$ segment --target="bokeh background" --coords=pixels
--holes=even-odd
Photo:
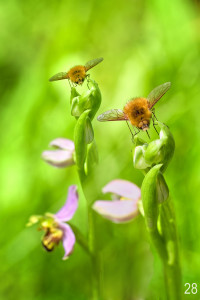
[[[200,68],[200,2],[189,0],[162,1],[158,0],[99,1],[95,0],[85,1],[80,0],[22,1],[9,0],[0,2],[0,91],[1,99],[0,122],[1,126],[0,155],[0,294],[0,300],[55,300],[69,299],[84,300],[89,298],[91,287],[91,272],[90,259],[77,243],[73,255],[66,261],[62,262],[63,250],[61,245],[52,253],[45,252],[41,245],[41,232],[25,226],[30,215],[43,213],[47,211],[55,212],[64,204],[69,184],[79,184],[75,167],[64,169],[55,169],[41,160],[41,152],[48,148],[49,141],[57,137],[65,137],[73,139],[73,132],[75,121],[71,115],[69,101],[70,89],[67,81],[49,83],[48,78],[60,71],[65,71],[77,64],[83,64],[91,59],[102,56],[104,61],[90,71],[91,77],[97,81],[102,93],[102,103],[99,113],[112,108],[123,108],[126,101],[135,96],[146,96],[154,87],[167,81],[172,81],[172,87],[156,106],[156,117],[169,126],[176,142],[176,149],[174,157],[166,172],[166,178],[175,207],[180,242],[183,279],[183,294],[185,289],[184,284],[196,282],[200,286],[200,146],[200,86],[199,82]],[[97,215],[98,232],[104,264],[104,298],[110,300],[158,299],[157,295],[161,294],[164,300],[162,270],[159,260],[150,245],[143,218],[140,216],[128,224],[115,225]],[[95,135],[99,150],[100,163],[95,176],[98,188],[99,197],[108,197],[101,195],[101,187],[111,180],[118,178],[129,180],[141,186],[143,178],[141,173],[133,168],[131,135],[123,122],[99,123],[93,120]],[[80,202],[78,210],[72,222],[86,235],[87,231],[87,220],[85,200],[80,190]],[[199,299],[200,289],[197,295],[187,295],[187,299]],[[156,137],[156,133],[150,129],[151,138]],[[85,83],[80,91],[87,88]]]

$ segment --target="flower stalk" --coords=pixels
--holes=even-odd
[[[77,120],[74,132],[75,154],[75,160],[80,181],[87,202],[88,214],[88,241],[89,253],[91,254],[93,274],[93,279],[92,300],[97,300],[101,298],[100,286],[101,278],[101,270],[100,255],[97,248],[96,241],[94,213],[91,206],[95,199],[95,193],[92,173],[95,165],[98,161],[98,151],[94,137],[94,133],[92,125],[92,121],[101,103],[101,93],[96,82],[89,78],[88,82],[91,86],[89,90],[80,95],[73,86],[71,92],[71,113]]]
[[[174,139],[167,126],[159,122],[158,124],[160,128],[160,139],[155,140],[147,144],[137,138],[135,148],[133,161],[136,168],[140,169],[145,175],[142,185],[141,191],[144,214],[147,229],[149,233],[152,242],[162,261],[163,265],[166,290],[167,299],[172,300],[181,299],[181,272],[178,247],[178,241],[175,217],[173,208],[173,204],[169,197],[169,190],[163,175],[163,173],[166,169],[173,155],[175,146]]]

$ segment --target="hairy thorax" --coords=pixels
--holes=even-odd
[[[139,129],[146,130],[149,128],[150,121],[152,113],[151,112],[148,106],[148,102],[147,99],[143,98],[135,98],[131,100],[125,105],[123,112],[125,113],[132,125],[138,127]]]
[[[76,66],[72,68],[68,71],[68,76],[71,81],[77,84],[81,84],[83,83],[86,76],[86,71],[84,66]]]

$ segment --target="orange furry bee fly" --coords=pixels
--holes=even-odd
[[[55,81],[59,80],[66,79],[70,80],[72,83],[80,85],[83,84],[84,81],[87,76],[86,72],[104,60],[103,59],[102,57],[100,58],[94,59],[87,62],[84,66],[80,65],[72,67],[68,72],[61,72],[56,74],[49,79],[49,81]]]
[[[97,117],[98,121],[104,122],[105,121],[119,121],[121,120],[130,121],[130,122],[132,126],[137,128],[137,129],[145,131],[149,129],[150,123],[152,117],[152,113],[155,118],[156,118],[153,110],[153,106],[157,103],[162,96],[168,91],[171,86],[171,82],[167,82],[161,85],[160,85],[153,89],[147,97],[148,98],[137,97],[132,99],[124,106],[123,110],[115,109],[110,110],[103,113]]]

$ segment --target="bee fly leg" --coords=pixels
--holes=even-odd
[[[132,141],[134,145],[135,141],[134,143],[134,138],[140,131],[139,128],[137,132],[136,129],[133,125],[134,135],[128,123],[128,121],[126,121],[128,127],[130,131],[132,136]]]
[[[139,128],[137,132],[134,126],[133,128],[135,133],[134,136],[135,137],[140,131]]]
[[[138,129],[137,133],[134,128],[134,132],[135,132],[133,136],[132,134],[132,142],[135,143],[134,141],[134,137],[140,132]]]
[[[154,121],[154,119],[152,117],[153,122],[153,126],[157,134],[159,135],[159,134],[155,126],[156,125],[157,125]]]
[[[134,144],[134,137],[137,133],[136,132],[134,128],[134,130],[135,134],[134,135],[128,123],[128,121],[126,121],[128,127],[130,132],[131,132],[132,137],[132,141]]]
[[[146,131],[147,135],[150,140],[150,136],[147,129]]]
[[[72,87],[72,86],[70,82],[70,79],[68,79],[68,80],[70,87],[71,89]]]
[[[168,128],[170,127],[164,123],[163,124]]]
[[[155,114],[155,109],[154,107],[151,111],[153,115],[156,120],[157,122],[158,120]]]
[[[157,122],[158,120],[155,115],[155,110],[154,109],[152,110],[153,118],[152,116],[153,126],[157,134],[159,135],[159,134],[155,126],[156,125],[158,124],[155,122],[155,118]]]
[[[70,83],[71,88],[73,87],[77,87],[77,84],[73,82]],[[70,82],[70,80],[68,81]]]
[[[128,123],[128,121],[126,121],[126,123],[128,127],[130,132],[131,132],[132,138],[132,140],[134,136]]]

